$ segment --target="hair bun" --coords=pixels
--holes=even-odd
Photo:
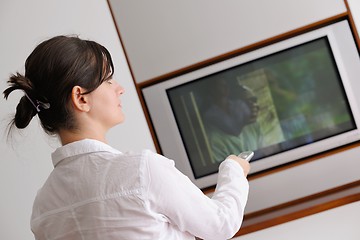
[[[16,112],[14,120],[15,126],[20,129],[22,129],[28,126],[32,118],[36,115],[37,111],[36,110],[24,95],[20,100],[16,108]]]

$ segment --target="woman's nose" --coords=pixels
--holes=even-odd
[[[125,93],[125,89],[120,85],[118,83],[118,94],[121,95]]]
[[[116,88],[115,89],[118,95],[123,95],[121,94],[125,93],[125,89],[116,81],[114,80],[115,85],[116,83]]]

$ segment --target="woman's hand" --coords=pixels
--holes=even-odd
[[[249,162],[235,155],[231,155],[226,158],[229,159],[230,159],[238,163],[242,168],[244,172],[245,177],[247,177],[247,176],[249,172],[251,167],[250,166]]]

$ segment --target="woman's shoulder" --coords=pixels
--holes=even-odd
[[[135,161],[140,163],[140,165],[144,165],[148,167],[161,166],[168,167],[172,167],[175,165],[173,160],[170,159],[152,150],[148,149],[142,149],[144,150],[136,151],[131,151],[123,152],[122,157],[134,162]]]
[[[148,149],[146,149],[142,151],[142,154],[144,158],[148,163],[149,164],[162,165],[171,166],[171,167],[175,165],[174,161],[173,160],[166,157],[160,154]]]
[[[158,177],[158,175],[163,175],[164,172],[168,172],[177,171],[175,166],[175,162],[171,159],[167,158],[167,157],[155,152],[155,151],[148,149],[144,149],[138,152],[128,152],[124,154],[128,156],[137,158],[137,159],[139,166],[140,171],[145,175],[151,178],[156,177]]]

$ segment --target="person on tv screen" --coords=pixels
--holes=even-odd
[[[215,160],[220,161],[230,153],[238,153],[250,150],[255,151],[259,146],[259,139],[261,139],[261,135],[260,130],[256,123],[258,111],[257,99],[248,87],[241,85],[230,86],[229,81],[223,78],[219,78],[214,80],[208,96],[207,106],[204,111],[204,118],[210,143],[212,148],[212,152]]]
[[[56,36],[39,44],[28,57],[25,63],[25,73],[11,75],[8,81],[9,87],[3,92],[6,100],[14,90],[22,90],[23,94],[17,106],[10,130],[15,127],[21,129],[26,128],[33,117],[37,115],[45,132],[59,137],[61,144],[51,155],[54,168],[34,200],[31,221],[31,229],[37,240],[48,239],[85,239],[89,240],[102,239],[173,239],[229,239],[240,229],[247,200],[249,187],[246,177],[250,169],[248,162],[234,155],[230,155],[220,164],[217,187],[211,198],[206,195],[199,189],[184,175],[175,168],[174,161],[149,150],[144,150],[138,153],[122,152],[113,148],[107,143],[106,134],[112,127],[123,122],[125,117],[122,107],[121,97],[124,93],[124,88],[113,79],[114,68],[110,53],[105,47],[93,41],[81,39],[75,36]]]

